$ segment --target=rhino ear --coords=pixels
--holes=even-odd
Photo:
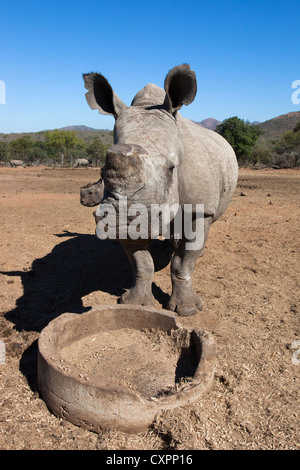
[[[187,64],[184,64],[177,66],[170,70],[165,79],[164,88],[166,92],[166,97],[164,105],[170,112],[174,113],[180,109],[184,105],[188,105],[193,102],[197,92],[197,84],[195,72],[190,70],[190,66]]]
[[[98,109],[100,114],[106,114],[111,115],[117,118],[127,107],[123,102],[114,92],[111,86],[107,80],[103,75],[96,73],[92,73],[88,74],[83,74],[83,77],[86,89],[89,90],[86,94],[86,99],[91,109]]]

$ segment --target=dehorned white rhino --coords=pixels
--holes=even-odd
[[[101,203],[104,193],[104,183],[102,178],[100,178],[97,182],[93,183],[89,183],[84,186],[83,185],[80,189],[80,202],[83,206],[92,207],[93,207]]]
[[[210,227],[225,211],[235,190],[238,174],[238,168],[235,153],[226,140],[213,131],[203,128],[178,114],[180,108],[193,102],[197,89],[196,75],[186,63],[171,69],[165,78],[164,89],[152,84],[147,85],[137,94],[129,107],[116,95],[105,76],[96,73],[84,74],[87,102],[92,109],[98,109],[99,113],[111,115],[115,117],[114,144],[108,149],[103,174],[105,188],[104,197],[96,212],[97,234],[99,238],[119,239],[128,257],[133,271],[133,283],[131,289],[122,295],[120,302],[145,305],[153,305],[152,282],[154,267],[150,251],[151,239],[159,235],[168,236],[174,243],[174,252],[171,264],[172,294],[166,307],[182,316],[192,315],[202,308],[201,301],[196,295],[192,286],[192,276],[196,261],[203,254],[204,246]],[[172,207],[164,221],[160,209]]]
[[[21,160],[11,160],[10,163],[11,167],[18,167],[20,166],[25,167],[25,165],[23,161]]]
[[[75,160],[74,167],[76,168],[80,167],[84,167],[87,168],[90,163],[87,159],[83,158],[79,158]]]

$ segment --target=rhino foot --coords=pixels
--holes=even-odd
[[[202,310],[202,302],[200,298],[193,293],[188,299],[186,295],[184,299],[180,299],[180,296],[173,293],[167,305],[167,309],[176,312],[180,316],[189,316],[193,315]]]
[[[135,286],[131,288],[120,297],[119,302],[121,304],[135,304],[145,306],[152,306],[155,304],[155,300],[150,289],[146,291],[143,289]]]

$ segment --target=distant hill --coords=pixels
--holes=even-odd
[[[259,140],[264,140],[276,139],[280,137],[284,133],[290,130],[294,129],[295,125],[300,121],[300,110],[295,112],[291,112],[271,119],[259,124],[259,128],[260,127],[264,133]]]
[[[61,130],[80,131],[94,131],[97,129],[83,125],[71,125],[73,126],[68,126],[60,128],[58,129]]]
[[[102,141],[105,145],[112,145],[113,141],[113,136],[111,135],[111,131],[107,129],[94,129],[94,128],[82,125],[74,125],[72,126],[68,126],[58,129],[61,130],[67,130],[71,131],[76,132],[77,136],[82,139],[86,141],[88,143],[92,141],[95,137],[100,137]]]
[[[211,130],[215,130],[217,126],[217,125],[221,123],[221,121],[219,121],[213,118],[208,118],[200,122],[197,122],[195,123],[201,126]]]
[[[88,143],[92,141],[95,137],[99,136],[105,145],[112,145],[113,141],[113,137],[110,130],[106,129],[95,129],[87,126],[81,125],[74,125],[72,126],[68,126],[58,129],[60,130],[71,131],[76,132],[79,138],[83,139]],[[26,135],[35,141],[43,141],[45,132],[54,130],[55,129],[42,130],[44,131],[25,133],[12,133],[8,134],[0,133],[0,142],[9,142],[18,138],[22,137]]]
[[[97,129],[83,125],[75,125],[71,126],[68,126],[60,128],[59,130],[63,130],[78,131],[101,131],[110,132],[110,130],[108,129]]]

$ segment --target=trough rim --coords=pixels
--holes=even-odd
[[[146,412],[154,418],[159,411],[175,408],[197,400],[209,391],[212,386],[215,370],[216,346],[212,334],[199,328],[189,329],[182,326],[175,315],[165,310],[128,304],[121,304],[117,305],[103,305],[95,306],[89,311],[82,314],[70,313],[65,313],[54,319],[42,330],[38,342],[38,382],[41,395],[50,409],[56,414],[63,416],[63,412],[58,412],[52,408],[49,395],[43,396],[46,384],[44,378],[40,376],[39,369],[47,368],[47,373],[66,380],[74,382],[88,390],[95,390],[100,393],[111,393],[118,397],[122,400],[124,396],[131,402]],[[138,391],[129,389],[125,386],[111,385],[100,377],[85,370],[62,358],[55,334],[63,327],[67,327],[68,323],[83,317],[95,316],[95,312],[108,311],[108,310],[129,312],[138,311],[162,316],[174,326],[165,330],[175,329],[185,329],[194,335],[194,340],[199,341],[201,349],[200,359],[192,381],[185,384],[179,390],[166,395],[151,397],[143,395]],[[55,399],[63,401],[65,396],[56,395],[54,390],[48,390],[49,394],[55,395]],[[69,415],[68,420],[74,421]],[[84,338],[84,334],[79,337]]]

